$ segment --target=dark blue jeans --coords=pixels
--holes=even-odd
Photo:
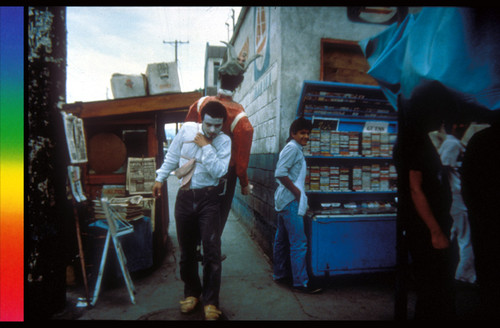
[[[219,295],[221,280],[221,270],[220,213],[220,199],[214,187],[200,189],[180,190],[177,195],[175,207],[175,215],[177,234],[181,254],[180,263],[180,275],[184,284],[184,296],[202,297],[204,304],[219,306]],[[196,255],[197,240],[201,239],[203,248],[203,285],[201,283],[198,271],[198,261]]]

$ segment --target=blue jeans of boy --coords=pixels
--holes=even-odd
[[[290,203],[281,211],[277,212],[277,227],[273,250],[273,269],[274,273],[273,278],[276,280],[289,277],[290,274],[287,268],[288,258],[290,261],[291,271],[293,279],[293,286],[296,287],[302,286],[306,287],[308,283],[308,278],[306,262],[307,246],[307,240],[304,228],[303,216],[298,216],[298,202],[295,200]]]

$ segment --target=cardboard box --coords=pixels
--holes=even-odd
[[[146,76],[149,94],[152,95],[167,93],[172,93],[181,92],[177,63],[173,62],[167,63],[156,63],[148,64],[146,70]]]
[[[142,96],[146,96],[146,80],[144,75],[128,75],[116,73],[112,75],[111,82],[111,87],[113,96],[115,99],[122,98],[137,97]]]

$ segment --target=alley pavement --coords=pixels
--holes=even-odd
[[[220,296],[220,308],[223,314],[221,319],[230,321],[273,320],[359,320],[363,321],[394,320],[394,307],[395,285],[393,273],[366,275],[361,276],[357,275],[332,278],[325,284],[322,292],[317,294],[306,294],[295,291],[287,286],[276,283],[272,278],[272,264],[249,234],[238,218],[231,213],[222,237],[222,251],[227,257],[223,262]],[[53,319],[66,320],[134,320],[157,321],[204,320],[202,307],[190,315],[181,314],[179,301],[183,298],[183,284],[179,275],[179,250],[172,212],[169,233],[170,241],[169,250],[161,265],[145,273],[131,275],[136,290],[135,297],[136,304],[132,304],[125,283],[118,283],[111,287],[103,286],[94,307],[78,306],[79,299],[84,297],[83,287],[68,287],[66,310],[56,315]],[[173,213],[176,192],[178,185],[176,177],[170,177],[168,181],[169,187],[169,208]],[[408,298],[408,317],[411,318],[414,305],[414,298],[411,292]],[[92,295],[94,283],[90,282]]]

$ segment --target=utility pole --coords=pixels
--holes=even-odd
[[[231,17],[232,19],[232,24],[233,32],[234,34],[235,22],[235,13],[234,9],[231,9],[232,13]]]
[[[168,44],[175,44],[175,63],[179,62],[178,61],[178,59],[177,52],[178,44],[189,43],[189,41],[184,42],[176,40],[174,41],[163,41],[163,43]]]
[[[234,9],[231,9],[232,14],[231,14],[230,18],[232,18],[232,33],[234,33],[235,23],[235,13]],[[229,38],[230,32],[230,24],[229,24],[226,19],[226,23],[225,24],[227,28],[228,37],[228,43],[230,40],[230,36]]]

